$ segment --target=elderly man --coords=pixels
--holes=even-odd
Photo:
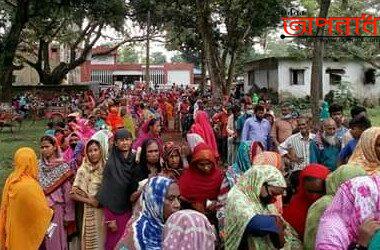
[[[336,170],[339,157],[339,153],[341,149],[341,145],[336,133],[337,129],[337,126],[335,122],[331,117],[323,122],[323,131],[315,139],[311,141],[310,146],[310,163],[318,163],[326,166],[332,171]]]

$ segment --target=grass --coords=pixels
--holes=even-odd
[[[373,126],[380,126],[380,107],[376,107],[376,108],[368,110],[368,113]]]
[[[33,148],[38,155],[39,145],[39,138],[43,135],[47,121],[41,121],[37,121],[35,124],[31,121],[24,121],[19,132],[17,127],[13,129],[13,133],[10,132],[9,128],[4,128],[0,133],[0,183],[1,197],[2,192],[2,188],[6,178],[11,171],[12,163],[13,156],[17,149],[27,146]]]
[[[39,148],[39,139],[43,134],[45,129],[46,121],[42,120],[34,124],[30,121],[24,121],[19,132],[16,128],[12,135],[7,127],[0,134],[0,191],[1,191],[0,195],[1,197],[3,184],[11,169],[13,156],[15,152],[18,148],[26,146],[31,147],[35,150],[38,155]],[[368,110],[368,112],[373,126],[380,126],[380,107]]]

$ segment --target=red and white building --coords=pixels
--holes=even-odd
[[[134,84],[138,82],[145,82],[145,64],[139,64],[117,63],[117,51],[104,56],[90,56],[88,60],[83,64],[81,66],[81,82],[97,82],[109,84]],[[151,86],[156,86],[162,88],[170,88],[174,83],[177,86],[187,86],[194,87],[194,65],[190,63],[166,63],[162,65],[150,65],[149,70],[150,74]],[[97,47],[93,49],[93,53],[106,49],[103,47]]]

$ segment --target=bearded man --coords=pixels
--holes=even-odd
[[[311,141],[310,146],[310,163],[318,163],[323,165],[327,167],[332,171],[333,171],[337,168],[337,164],[339,159],[339,154],[341,147],[341,143],[336,134],[337,128],[336,122],[331,118],[323,121],[323,130],[315,139]]]

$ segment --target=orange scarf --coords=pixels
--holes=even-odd
[[[14,170],[8,178],[4,187],[0,211],[0,249],[30,250],[34,250],[39,248],[44,238],[53,215],[53,211],[49,208],[42,189],[37,181],[38,169],[38,163],[36,153],[30,148],[21,148],[15,153],[14,160]]]

